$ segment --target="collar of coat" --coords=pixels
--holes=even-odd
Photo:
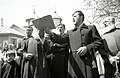
[[[112,29],[111,30],[104,33],[103,35],[110,33],[116,30],[116,29],[120,30],[120,28],[116,28],[116,27]]]
[[[76,27],[73,29],[72,30],[72,31],[76,31],[77,29],[81,29],[88,28],[88,26],[83,23],[83,24],[78,27]]]
[[[24,37],[23,40],[26,40],[30,38],[33,38],[33,36],[29,36],[31,37]]]

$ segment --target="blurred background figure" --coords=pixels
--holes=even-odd
[[[103,33],[101,36],[104,40],[104,44],[105,50],[109,55],[109,62],[105,63],[105,74],[106,72],[105,77],[106,78],[113,78],[116,70],[116,63],[115,65],[116,61],[118,61],[120,58],[120,36],[119,32],[120,34],[120,29],[118,28],[116,28],[115,23],[115,18],[110,16],[111,17],[106,17],[103,21],[103,25],[104,25],[102,29]],[[120,68],[120,64],[118,62],[118,68]],[[120,70],[119,71],[120,73]]]
[[[6,54],[6,62],[3,62],[2,66],[1,67],[1,78],[20,78],[20,66],[16,63],[14,59],[15,57],[15,52],[11,50],[12,51],[7,51]]]
[[[49,35],[45,34],[44,29],[40,29],[42,30],[39,30],[38,35],[39,35],[39,39],[37,40],[38,42],[37,46],[38,54],[38,59],[39,65],[38,63],[39,67],[39,68],[38,72],[39,70],[38,77],[45,78],[50,78],[50,70],[49,66],[50,68],[48,61],[49,60],[51,56],[49,55],[48,55],[50,50],[49,39]]]

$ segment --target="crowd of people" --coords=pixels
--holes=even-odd
[[[0,78],[120,78],[119,70],[120,64],[119,65],[120,53],[120,37],[119,33],[120,29],[115,27],[115,18],[111,17],[108,18],[103,22],[104,28],[102,28],[103,33],[100,35],[95,25],[86,25],[84,22],[84,17],[85,17],[82,11],[75,11],[72,16],[73,18],[73,22],[75,27],[71,30],[70,30],[65,33],[65,25],[61,23],[56,27],[58,29],[59,33],[59,34],[54,33],[50,28],[43,28],[38,30],[39,32],[38,31],[39,38],[34,38],[32,35],[33,30],[32,26],[27,26],[26,29],[26,37],[18,43],[18,45],[16,49],[13,45],[5,45],[4,49],[2,51],[3,56],[0,59]],[[98,54],[102,57],[98,57],[97,55]],[[99,61],[98,59],[103,59]]]

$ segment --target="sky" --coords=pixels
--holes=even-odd
[[[27,23],[25,20],[29,18],[34,17],[33,12],[34,8],[36,13],[35,12],[36,17],[42,17],[46,15],[52,15],[52,16],[54,15],[54,11],[57,11],[57,14],[61,17],[63,21],[61,22],[63,23],[67,26],[66,27],[68,30],[74,27],[73,24],[72,19],[72,15],[75,10],[80,10],[82,6],[82,0],[0,0],[0,19],[3,18],[3,24],[5,27],[9,27],[13,24],[18,25],[16,26],[22,27],[28,24]]]

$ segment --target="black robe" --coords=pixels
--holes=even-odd
[[[38,51],[38,64],[40,68],[38,68],[38,70],[36,71],[38,71],[37,75],[39,75],[39,78],[50,78],[50,70],[48,62],[49,58],[48,60],[47,55],[49,54],[50,48],[49,43],[47,41],[46,39],[43,45],[39,40],[37,49]]]
[[[3,64],[1,74],[1,78],[20,78],[20,67],[14,60],[11,62],[7,62]]]
[[[49,75],[49,71],[46,69],[48,68],[46,58],[44,59],[45,63],[44,61],[45,65],[44,63],[45,66],[43,68],[43,54],[45,58],[49,49],[49,47],[46,41],[45,42],[43,46],[41,42],[36,40],[32,37],[31,37],[27,39],[26,38],[21,41],[21,46],[18,50],[18,53],[21,57],[22,55],[21,64],[21,78],[47,78],[51,77]],[[26,60],[28,59],[24,58],[24,53],[29,53],[33,54],[33,58],[30,60]]]
[[[69,54],[68,47],[68,43],[61,44],[55,43],[54,44],[51,48],[51,50],[54,56],[55,55],[55,57],[53,57],[53,58],[51,62],[51,68],[50,66],[51,70],[51,78],[67,78],[67,73],[68,59],[68,52]],[[66,35],[64,34],[60,35],[62,36]]]

